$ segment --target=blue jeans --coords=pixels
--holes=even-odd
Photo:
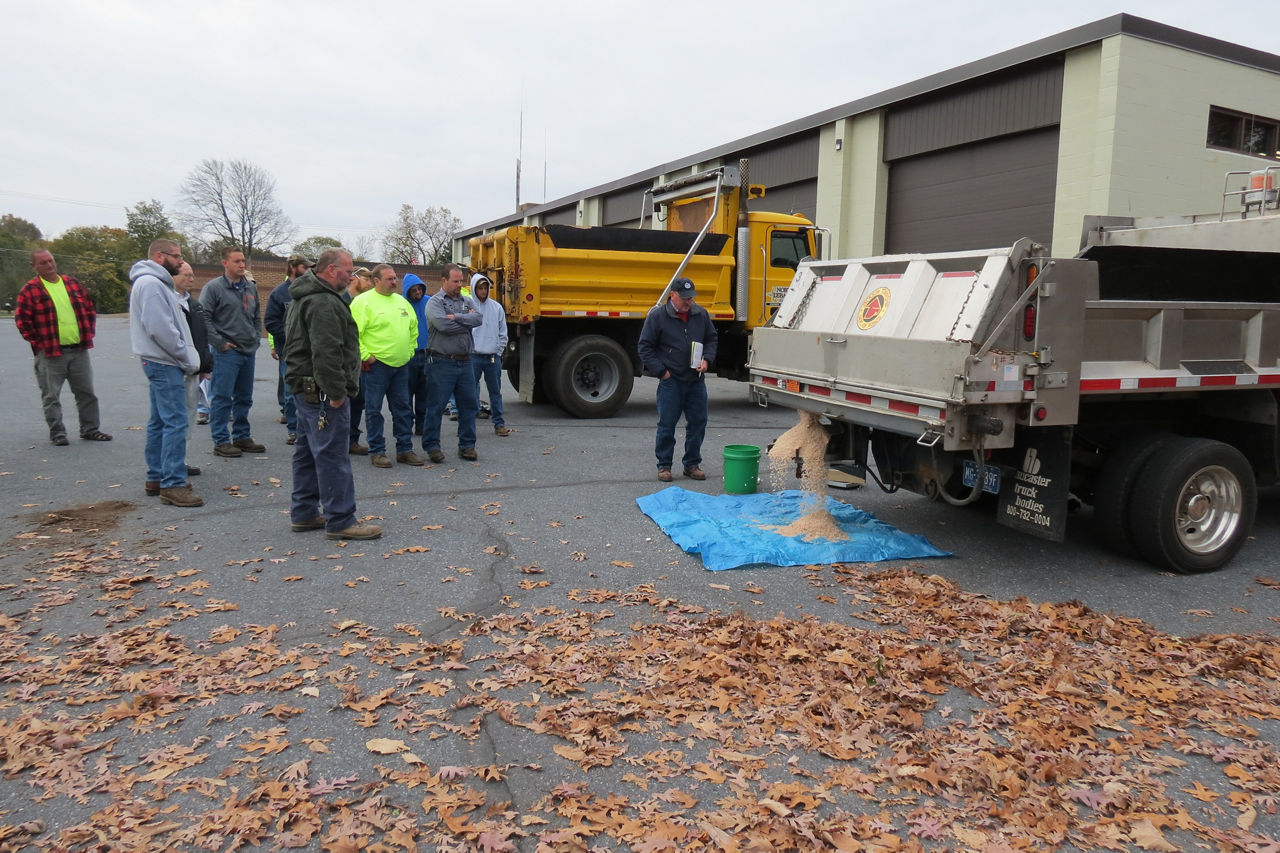
[[[368,444],[371,455],[384,454],[386,450],[384,419],[382,411],[384,397],[390,410],[396,449],[397,453],[411,452],[413,448],[413,415],[408,388],[408,366],[392,367],[376,360],[365,374],[364,405]]]
[[[657,394],[658,424],[655,447],[658,469],[671,469],[675,443],[675,428],[682,414],[685,418],[685,441],[683,463],[685,469],[699,467],[702,461],[701,448],[708,419],[707,394],[705,380],[682,381],[674,378],[660,380]]]
[[[470,361],[460,361],[428,355],[428,393],[427,410],[423,433],[423,448],[428,451],[440,449],[441,420],[446,406],[452,395],[456,400],[458,412],[457,433],[459,449],[474,448],[476,440],[475,420],[478,411],[477,388]]]
[[[188,425],[185,375],[177,366],[141,360],[142,369],[148,380],[150,404],[150,418],[147,424],[144,454],[147,469],[146,481],[159,483],[161,488],[180,488],[186,484],[186,442]]]
[[[417,350],[407,365],[408,371],[408,387],[413,409],[413,421],[415,430],[419,433],[423,432],[427,408],[428,387],[427,382],[427,358],[425,350]]]
[[[478,392],[482,379],[487,387],[492,422],[495,428],[505,425],[503,405],[501,394],[502,372],[502,365],[501,356],[472,353],[472,367],[475,375]]]
[[[359,377],[359,393],[350,397],[351,410],[349,432],[349,445],[358,444],[361,433],[360,423],[364,412],[365,389],[366,383],[366,373],[361,371]]]
[[[252,437],[248,416],[252,403],[252,395],[254,378],[255,354],[233,349],[215,352],[211,381],[210,424],[213,443],[217,445]],[[229,420],[231,424],[230,434],[228,428]]]
[[[298,420],[292,463],[293,486],[290,515],[293,523],[306,523],[320,516],[323,504],[327,532],[342,531],[355,523],[355,489],[348,450],[351,407],[349,398],[340,408],[333,408],[327,403],[309,403],[300,395],[294,394],[294,402]],[[326,420],[325,429],[319,429],[319,419],[322,411]]]
[[[297,422],[295,405],[292,393],[288,391],[285,381],[286,369],[286,363],[283,357],[278,362],[278,380],[277,395],[282,415],[285,417],[287,432],[295,435]]]

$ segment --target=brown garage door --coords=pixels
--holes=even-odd
[[[891,163],[886,232],[887,253],[952,251],[1007,246],[1024,236],[1049,245],[1052,237],[1058,149],[1058,127],[1054,127],[924,154]]]

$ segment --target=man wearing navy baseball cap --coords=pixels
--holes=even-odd
[[[684,475],[695,480],[706,480],[706,474],[701,468],[701,447],[708,419],[705,373],[715,359],[718,337],[708,312],[696,303],[696,286],[689,278],[674,279],[669,288],[669,299],[652,308],[646,317],[638,343],[638,351],[646,373],[658,377],[660,381],[657,397],[658,421],[655,449],[659,481],[671,483],[676,427],[681,415],[685,417],[685,443],[682,461]]]

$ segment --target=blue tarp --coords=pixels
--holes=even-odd
[[[862,562],[948,556],[921,536],[904,533],[876,519],[873,515],[827,497],[826,507],[849,538],[843,541],[816,539],[806,542],[801,537],[784,535],[764,528],[786,526],[816,508],[813,493],[795,490],[747,495],[708,495],[674,486],[637,499],[638,506],[687,553],[700,553],[707,569],[715,571],[762,563],[784,566],[845,562]]]

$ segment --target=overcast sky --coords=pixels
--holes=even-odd
[[[488,2],[275,0],[0,0],[6,19],[0,146],[0,210],[31,220],[50,238],[75,225],[124,225],[124,207],[156,197],[175,213],[182,179],[204,158],[248,160],[275,176],[278,198],[302,238],[322,233],[348,241],[381,234],[403,204],[448,207],[469,227],[515,210],[515,170],[523,112],[523,202],[551,200],[1123,11],[1280,55],[1280,31],[1262,4],[1232,0],[1133,0],[1129,2],[996,0],[887,2],[698,0]]]

